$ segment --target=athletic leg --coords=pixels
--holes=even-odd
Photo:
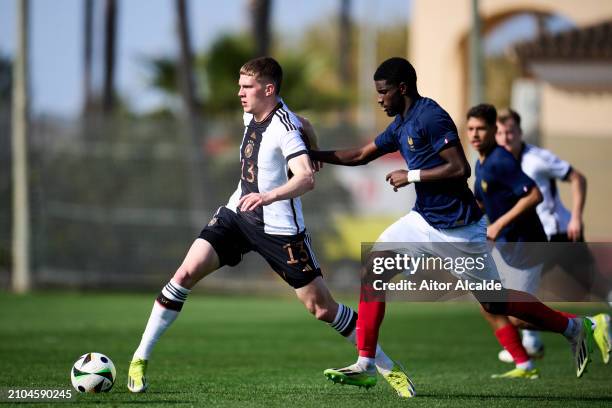
[[[184,260],[171,279],[164,287],[155,301],[139,345],[132,358],[128,375],[128,389],[132,392],[144,392],[148,386],[145,375],[148,361],[155,345],[161,336],[177,318],[190,291],[196,283],[219,267],[219,259],[217,253],[208,241],[198,238],[193,243]]]

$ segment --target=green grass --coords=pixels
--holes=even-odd
[[[118,372],[116,385],[109,394],[81,395],[71,406],[228,406],[380,407],[385,406],[471,406],[502,407],[545,406],[610,406],[612,402],[612,366],[603,366],[599,354],[583,379],[576,380],[568,346],[560,335],[544,334],[548,355],[539,363],[542,379],[535,381],[490,380],[489,375],[511,368],[497,361],[498,345],[473,304],[414,304],[396,302],[389,305],[381,336],[383,346],[390,356],[403,362],[415,382],[419,397],[410,401],[399,400],[383,379],[370,391],[328,383],[322,375],[323,368],[353,363],[356,352],[329,327],[313,319],[295,299],[191,296],[179,319],[158,345],[149,366],[150,391],[145,394],[130,395],[125,386],[128,361],[139,340],[155,296],[54,293],[19,296],[2,293],[0,297],[0,387],[70,387],[69,371],[73,362],[84,352],[97,351],[109,355],[115,363]],[[36,407],[59,404],[36,403]]]

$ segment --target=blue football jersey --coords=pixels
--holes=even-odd
[[[476,166],[476,176],[474,188],[476,199],[483,203],[488,218],[491,224],[515,206],[519,199],[526,195],[531,188],[535,186],[535,182],[522,171],[520,163],[510,153],[500,146],[496,146],[487,156],[483,162],[477,161]],[[543,242],[547,241],[545,233],[535,208],[529,210],[501,231],[497,241],[504,242]]]
[[[378,149],[387,153],[399,151],[406,162],[409,169],[420,170],[433,168],[446,163],[439,154],[442,150],[450,146],[457,146],[461,148],[456,127],[449,115],[434,100],[420,96],[414,102],[403,119],[400,114],[396,116],[394,121],[374,140]],[[455,228],[476,222],[481,218],[482,214],[467,184],[466,178],[431,182],[415,182],[416,202],[413,210],[417,212],[432,226],[439,229]]]

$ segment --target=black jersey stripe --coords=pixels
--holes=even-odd
[[[300,150],[300,151],[293,153],[287,156],[286,159],[287,162],[293,158],[294,158],[303,154],[307,154],[309,153],[305,150]]]
[[[279,116],[283,122],[283,123],[287,125],[289,131],[290,130],[298,130],[295,126],[291,121],[289,116],[287,112],[281,108],[277,111],[279,114]]]
[[[294,223],[296,227],[296,234],[299,234],[300,231],[298,222],[294,203],[294,198],[290,199],[291,206],[293,217]]]
[[[281,116],[280,111],[277,110],[275,114],[275,116],[277,116],[287,131],[289,131],[291,130],[289,126],[282,115]]]
[[[279,110],[281,114],[282,115],[284,116],[287,122],[288,122],[291,129],[292,130],[297,130],[297,128],[293,123],[291,120],[288,112],[282,108],[279,109]]]

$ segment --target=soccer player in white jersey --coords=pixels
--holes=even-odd
[[[583,240],[583,212],[586,196],[586,179],[582,173],[550,151],[530,144],[524,143],[522,139],[521,118],[517,112],[511,109],[507,109],[499,112],[497,124],[496,142],[510,152],[516,159],[520,160],[522,171],[535,181],[543,196],[543,200],[536,208],[539,217],[550,242],[575,242]],[[572,200],[572,206],[571,213],[561,202],[556,183],[557,179],[571,184]]]
[[[583,212],[586,196],[586,177],[567,162],[548,150],[523,142],[520,115],[512,109],[500,110],[497,120],[496,142],[512,154],[520,163],[522,171],[535,182],[542,194],[543,201],[535,208],[549,241],[554,242],[580,242],[584,241],[583,220]],[[530,357],[541,358],[544,354],[544,347],[539,331],[523,330],[522,342]],[[595,331],[596,340],[601,344],[608,344],[608,353],[601,347],[603,360],[609,362],[609,325],[610,319],[609,315],[602,313],[592,317],[598,327],[605,327],[605,329]],[[562,204],[556,184],[557,179],[571,184],[572,202],[571,212]],[[592,285],[592,277],[589,272],[590,268],[585,266],[584,271],[575,271],[568,270],[587,293]],[[498,353],[501,361],[510,363],[514,360],[505,349]],[[587,248],[581,245],[582,258],[588,263],[590,259]],[[572,269],[564,265],[562,257],[558,263],[565,269]],[[539,278],[534,281],[536,290],[539,283]],[[600,338],[604,334],[606,339]]]
[[[251,251],[258,252],[279,276],[295,289],[296,296],[316,318],[325,322],[354,344],[357,314],[350,308],[334,300],[322,278],[320,267],[312,250],[311,239],[305,228],[299,197],[314,187],[314,171],[301,133],[299,120],[287,107],[279,96],[282,79],[282,68],[273,58],[263,57],[246,62],[240,70],[238,95],[243,108],[245,129],[240,151],[241,176],[236,190],[225,206],[220,207],[191,246],[182,263],[156,299],[141,340],[130,364],[128,376],[128,389],[132,392],[143,392],[149,387],[145,376],[152,349],[160,337],[176,319],[188,295],[197,282],[223,265],[236,266],[241,260],[243,255]],[[380,373],[389,381],[403,375],[392,360],[378,347],[376,363]]]

